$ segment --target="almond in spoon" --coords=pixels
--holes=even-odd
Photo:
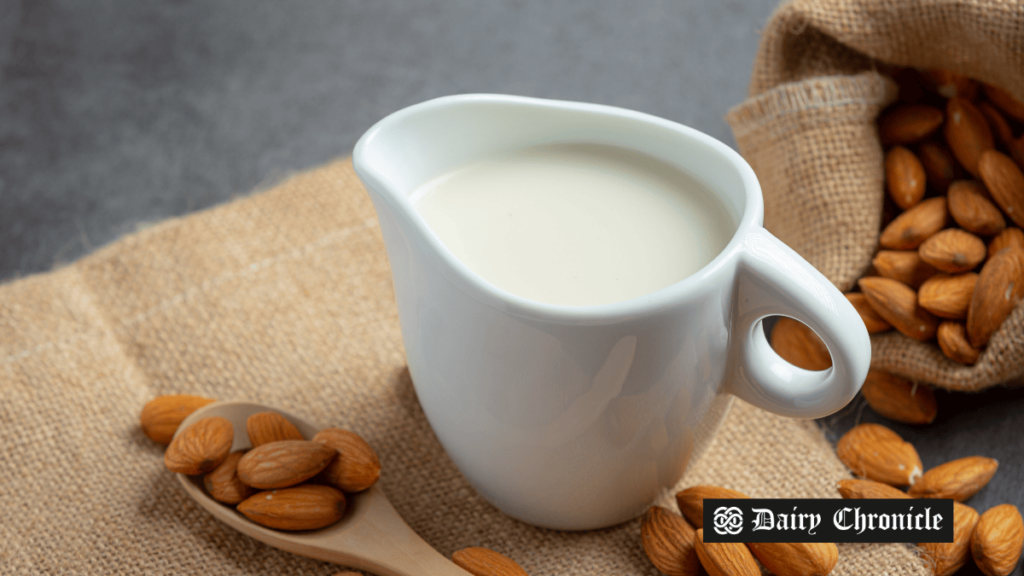
[[[288,488],[259,492],[238,504],[237,510],[256,523],[272,528],[283,530],[312,530],[329,526],[342,518],[346,507],[344,493],[332,487],[319,485],[303,485]]]
[[[165,467],[172,472],[193,475],[210,472],[223,462],[228,455],[232,446],[234,429],[230,421],[223,417],[215,416],[200,419],[178,434],[168,447],[164,455]]]
[[[314,476],[323,470],[337,456],[337,450],[318,442],[299,440],[284,440],[261,445],[247,452],[238,462],[238,477],[244,484],[260,489],[284,488],[298,484]]]

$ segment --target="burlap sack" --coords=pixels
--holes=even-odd
[[[878,113],[896,98],[896,85],[873,70],[877,62],[899,66],[948,69],[1004,88],[1024,102],[1024,2],[1009,0],[794,0],[779,7],[766,26],[753,70],[749,98],[727,114],[741,152],[755,170],[765,194],[765,226],[812,263],[843,291],[849,290],[870,265],[876,246],[883,203],[883,155],[874,124]],[[923,344],[893,332],[874,336],[872,366],[952,390],[977,390],[1018,379],[1024,374],[1024,307],[1018,307],[994,336],[975,367],[966,367],[948,360],[934,344]]]
[[[637,520],[604,530],[570,534],[534,528],[506,517],[477,496],[445,454],[427,424],[406,371],[389,269],[372,206],[346,160],[295,177],[267,192],[182,219],[169,221],[125,238],[68,267],[0,287],[0,575],[73,574],[278,574],[329,575],[340,568],[269,548],[222,525],[188,499],[162,463],[163,448],[143,436],[136,421],[144,402],[161,393],[196,393],[226,400],[252,400],[284,408],[323,426],[336,425],[356,430],[374,446],[382,459],[382,489],[412,527],[445,556],[466,546],[485,546],[512,556],[532,574],[658,574],[643,554]],[[850,477],[815,424],[773,416],[737,401],[717,437],[677,488],[702,483],[725,485],[761,497],[836,497],[835,481]],[[836,575],[927,575],[924,565],[907,546],[895,545],[841,545]],[[670,492],[659,503],[675,508]]]

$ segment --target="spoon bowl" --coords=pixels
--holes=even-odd
[[[385,576],[410,576],[423,574],[441,576],[466,576],[470,575],[435,550],[414,532],[399,515],[378,485],[356,494],[346,494],[347,507],[343,518],[335,524],[318,530],[289,532],[266,528],[251,521],[233,507],[216,501],[203,489],[203,475],[191,476],[177,474],[179,482],[189,496],[217,519],[238,531],[272,547],[308,557],[335,563]],[[306,439],[312,438],[320,429],[306,421],[282,410],[254,403],[238,402],[215,402],[196,410],[182,422],[175,435],[202,418],[214,416],[225,417],[234,427],[233,451],[251,447],[245,425],[247,418],[254,413],[271,411],[279,413],[296,426]]]

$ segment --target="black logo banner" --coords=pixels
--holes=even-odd
[[[803,542],[912,543],[953,541],[953,499],[705,499],[703,511],[704,541],[711,543],[732,542]]]

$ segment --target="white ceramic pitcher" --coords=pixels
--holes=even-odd
[[[480,494],[508,515],[536,525],[559,529],[591,529],[615,524],[639,516],[661,491],[674,485],[720,424],[733,396],[783,416],[816,418],[839,410],[854,397],[867,374],[870,344],[862,321],[847,299],[808,263],[763,228],[763,202],[757,179],[747,163],[729,147],[691,128],[645,114],[607,106],[497,95],[459,95],[432,100],[393,113],[372,127],[355,145],[354,166],[375,204],[391,267],[408,365],[420,403],[442,446]],[[664,289],[623,302],[591,306],[562,306],[527,300],[487,283],[455,258],[423,221],[407,197],[421,184],[468,163],[536,145],[560,142],[582,142],[622,147],[664,160],[698,179],[714,192],[739,224],[728,246],[700,271]],[[770,315],[790,316],[804,322],[822,337],[833,358],[833,368],[818,372],[802,370],[781,359],[768,344],[760,321]]]

